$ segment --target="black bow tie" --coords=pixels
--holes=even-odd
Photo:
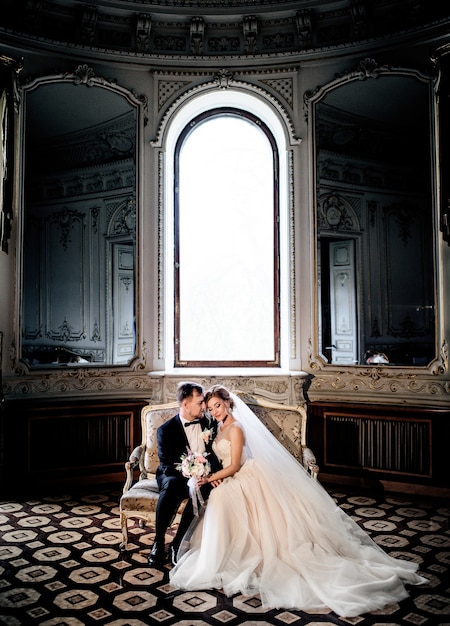
[[[201,420],[199,419],[195,419],[193,420],[189,422],[189,421],[185,423],[185,427],[187,427],[196,424],[200,424],[201,422]]]

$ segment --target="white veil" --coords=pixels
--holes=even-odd
[[[243,428],[245,435],[248,455],[254,459],[263,475],[269,492],[268,496],[275,506],[279,506],[292,526],[299,528],[303,526],[315,529],[310,541],[331,552],[350,555],[354,558],[363,546],[373,548],[392,563],[393,559],[386,554],[353,519],[348,516],[336,503],[318,481],[311,477],[301,464],[284,447],[270,432],[245,402],[233,393],[231,395],[234,405],[232,411],[233,415]],[[416,568],[411,564],[406,564],[406,568]],[[305,524],[305,515],[308,519],[308,524]]]
[[[248,405],[243,401],[234,393],[230,393],[234,406],[232,410],[233,415],[243,427],[245,434],[247,451],[249,455],[257,461],[259,465],[266,466],[270,473],[274,472],[278,477],[300,471],[308,476],[306,471],[303,467],[270,432]]]

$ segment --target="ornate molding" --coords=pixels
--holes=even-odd
[[[46,337],[52,340],[64,343],[73,342],[77,342],[81,339],[86,337],[86,329],[83,329],[76,331],[67,320],[67,316],[65,316],[61,324],[57,327],[57,331],[50,329],[46,331]]]
[[[107,229],[107,236],[127,236],[134,240],[136,237],[136,205],[134,197],[129,197],[129,198],[122,200],[112,208],[114,209],[113,214],[109,221]]]
[[[319,358],[313,356],[310,339],[308,357],[310,370],[314,373],[308,391],[308,397],[312,400],[326,400],[360,402],[371,400],[382,403],[383,397],[387,403],[402,403],[409,402],[416,405],[448,404],[450,392],[450,380],[444,377],[449,372],[448,351],[448,343],[444,340],[441,349],[439,358],[432,362],[429,368],[418,368],[412,369],[388,366],[350,367],[344,370],[327,365]]]
[[[163,151],[158,152],[158,223],[158,238],[157,277],[157,326],[156,330],[157,338],[157,352],[158,360],[164,359],[164,310],[166,293],[164,287],[164,237],[165,233],[164,226],[164,177],[165,155]]]
[[[52,83],[62,81],[71,81],[75,85],[85,85],[89,87],[99,86],[113,91],[120,94],[135,107],[142,107],[145,122],[148,114],[148,97],[144,94],[139,94],[133,89],[128,89],[118,84],[117,79],[109,79],[97,75],[92,67],[86,63],[78,65],[74,72],[64,72],[46,76],[45,80],[40,78],[27,77],[25,84],[27,88],[31,90],[40,85],[47,83]]]
[[[85,195],[98,194],[104,192],[113,192],[125,188],[129,188],[135,184],[135,170],[132,161],[130,159],[123,161],[117,161],[113,163],[94,165],[85,171],[81,169],[68,171],[63,174],[59,173],[57,178],[48,176],[32,182],[30,194],[34,202],[40,202],[69,199]]]
[[[322,193],[318,199],[317,208],[318,233],[322,233],[328,231],[351,232],[359,232],[361,228],[360,220],[354,209],[344,195],[333,191],[326,190],[326,192]]]
[[[305,91],[303,98],[303,102],[305,114],[305,118],[308,119],[308,110],[312,103],[322,98],[329,92],[341,85],[354,81],[363,81],[367,79],[377,79],[383,75],[391,75],[412,76],[427,83],[433,77],[427,76],[417,71],[399,67],[393,67],[386,65],[379,65],[377,61],[368,56],[360,61],[355,70],[349,72],[337,73],[333,81],[328,82],[325,86],[319,86],[312,90]]]
[[[283,98],[291,109],[294,105],[294,84],[293,77],[283,78],[282,76],[277,78],[270,78],[260,81],[276,92],[279,96]]]
[[[311,400],[326,400],[360,402],[364,402],[371,399],[381,403],[383,396],[388,403],[403,403],[408,400],[411,404],[421,405],[426,404],[443,403],[448,404],[450,392],[450,380],[439,381],[431,379],[427,380],[418,379],[417,374],[405,373],[386,373],[379,368],[372,370],[366,369],[359,372],[334,372],[326,375],[322,374],[313,378],[308,394]]]
[[[17,399],[41,397],[50,397],[54,399],[60,397],[105,397],[105,393],[110,397],[142,398],[150,402],[168,402],[176,399],[176,390],[179,382],[186,379],[186,375],[154,375],[139,370],[139,365],[134,372],[122,372],[116,369],[107,370],[83,368],[49,371],[43,376],[33,374],[16,378],[7,377],[3,383],[3,391],[7,399]],[[270,376],[223,376],[219,378],[212,376],[189,375],[189,379],[199,382],[206,389],[219,382],[231,389],[237,389],[250,394],[256,394],[269,400],[287,404],[305,405],[305,389],[309,380],[308,374],[301,372],[297,374]]]
[[[299,10],[299,4],[282,0],[224,0],[218,2],[174,0],[146,0],[137,4],[127,0],[116,0],[113,12],[106,2],[100,7],[86,4],[81,10],[78,4],[64,0],[54,0],[50,2],[27,2],[24,11],[15,0],[3,0],[4,4],[1,22],[9,32],[20,33],[20,38],[46,45],[53,44],[80,49],[124,55],[181,58],[215,58],[233,54],[252,58],[283,53],[324,49],[398,35],[423,29],[425,24],[438,24],[448,18],[446,7],[439,3],[428,3],[425,14],[421,1],[411,6],[410,0],[388,0],[370,3],[370,13],[362,2],[346,2],[337,4],[329,0],[310,0],[307,10]]]
[[[291,149],[288,153],[288,176],[289,194],[288,198],[289,208],[289,262],[290,270],[289,274],[290,278],[289,288],[290,324],[290,358],[294,360],[297,356],[297,313],[296,309],[297,299],[296,251],[296,227],[295,212],[294,157],[293,152]]]
[[[169,100],[176,94],[180,92],[188,86],[189,86],[190,82],[191,81],[179,80],[165,79],[157,80],[158,107],[159,112]]]
[[[246,393],[259,395],[270,401],[274,401],[286,404],[305,404],[305,395],[304,390],[308,383],[309,377],[303,371],[297,374],[272,376],[229,376],[225,374],[219,378],[214,376],[193,376],[188,379],[198,381],[206,389],[217,383],[223,384],[229,389],[242,391]],[[180,381],[186,380],[186,375],[170,375],[161,378],[160,396],[154,400],[167,402],[175,400],[177,386]]]
[[[163,115],[158,127],[155,138],[151,141],[151,145],[156,148],[161,148],[163,144],[165,134],[170,120],[178,108],[184,104],[189,99],[202,93],[206,93],[215,89],[228,89],[232,88],[251,93],[255,93],[262,97],[272,105],[281,116],[284,121],[288,132],[291,145],[298,145],[302,140],[296,136],[293,121],[285,106],[273,95],[261,86],[236,78],[228,69],[221,69],[212,77],[207,81],[192,87],[183,92],[172,102]]]
[[[41,374],[34,374],[27,372],[27,377],[13,378],[4,378],[3,391],[6,397],[18,399],[27,397],[46,396],[54,398],[68,395],[72,396],[83,395],[83,397],[97,395],[104,397],[106,392],[109,396],[136,397],[148,397],[152,395],[153,384],[146,374],[137,372],[122,372],[118,370],[106,370],[80,367]]]

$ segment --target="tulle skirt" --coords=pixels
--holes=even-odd
[[[241,470],[212,491],[204,513],[196,520],[181,547],[177,564],[170,573],[170,583],[178,589],[189,590],[222,589],[228,597],[238,593],[249,597],[259,593],[264,608],[280,608],[312,611],[330,609],[340,616],[352,617],[399,602],[408,595],[405,584],[419,584],[427,580],[416,574],[418,564],[387,556],[352,519],[342,511],[319,485],[313,489],[305,482],[305,498],[299,488],[286,495],[283,486],[267,482],[254,460],[247,460]],[[305,472],[305,481],[314,482]]]

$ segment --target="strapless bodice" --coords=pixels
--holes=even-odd
[[[222,438],[218,438],[213,441],[212,448],[224,468],[231,464],[231,443],[228,439]],[[247,456],[244,448],[242,452],[241,461],[241,466],[246,461]]]

